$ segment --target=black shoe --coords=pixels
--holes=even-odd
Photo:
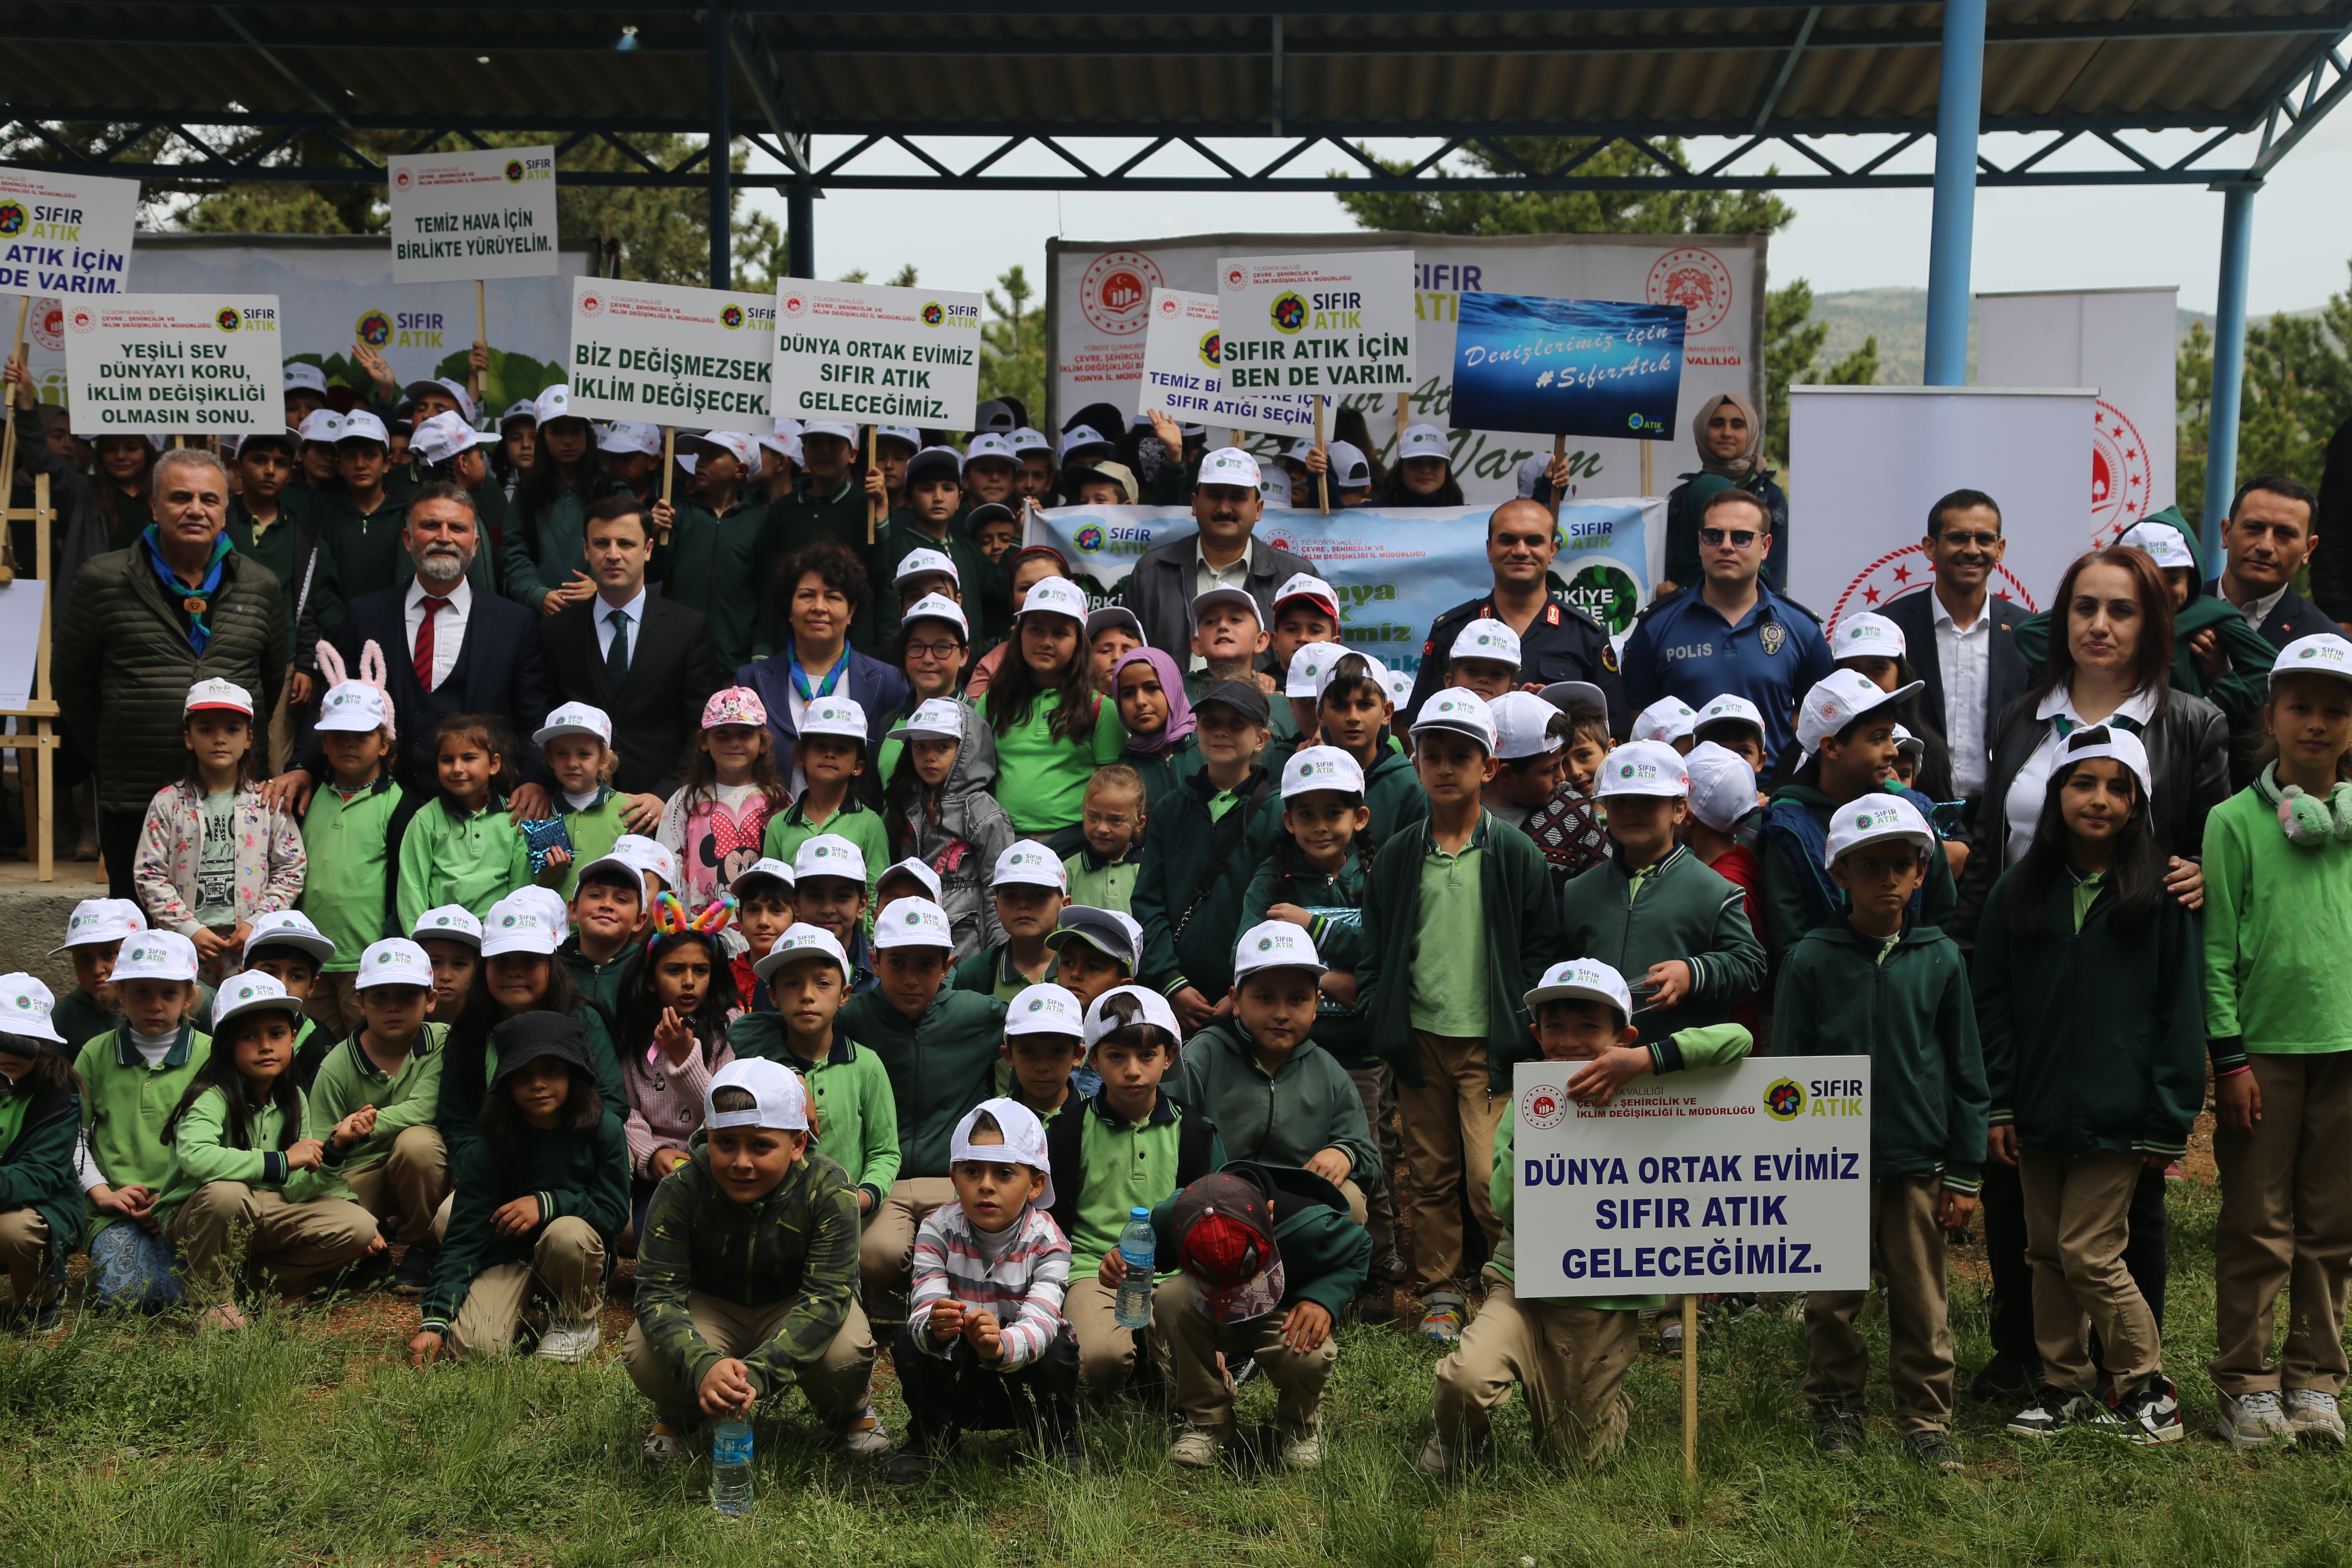
[[[1842,1458],[1851,1457],[1859,1451],[1866,1437],[1859,1414],[1849,1411],[1837,1411],[1817,1418],[1814,1440],[1817,1450],[1824,1456]]]
[[[387,1251],[371,1256],[364,1256],[345,1268],[333,1283],[336,1290],[354,1294],[362,1294],[380,1289],[394,1276],[394,1260]]]
[[[2021,1405],[2034,1401],[2042,1383],[2041,1369],[2006,1357],[1997,1356],[1980,1369],[1972,1381],[1970,1392],[1973,1397],[1982,1402],[2011,1405]]]
[[[439,1248],[425,1243],[416,1243],[407,1247],[393,1278],[392,1285],[393,1294],[403,1297],[420,1297],[427,1292],[431,1285],[439,1257]]]
[[[2046,1383],[2036,1391],[2032,1400],[2007,1422],[2005,1429],[2010,1435],[2037,1439],[2052,1436],[2070,1426],[2090,1419],[2096,1413],[2093,1403],[2077,1392],[2060,1389]]]
[[[1385,1326],[1394,1321],[1397,1316],[1391,1289],[1384,1286],[1376,1286],[1355,1298],[1354,1307],[1358,1320],[1368,1326]]]
[[[1948,1433],[1927,1429],[1906,1435],[1905,1443],[1914,1460],[1931,1476],[1960,1472],[1966,1467],[1959,1449]]]

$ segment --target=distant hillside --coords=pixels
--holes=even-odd
[[[1882,384],[1920,384],[1923,378],[1927,291],[1923,289],[1889,287],[1816,295],[1813,307],[1814,320],[1828,324],[1829,333],[1815,366],[1824,368],[1860,348],[1870,334],[1878,336]],[[2202,322],[2210,332],[2214,320],[2211,314],[2183,310],[2178,312],[2178,332],[2185,339],[2192,322]],[[1976,365],[1976,333],[1973,319],[1969,334],[1969,374],[1973,381]],[[2319,307],[2286,313],[2299,318],[2318,316]]]

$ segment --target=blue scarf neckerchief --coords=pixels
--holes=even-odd
[[[205,650],[211,635],[209,622],[222,578],[225,560],[234,552],[226,532],[216,538],[206,574],[200,585],[191,590],[161,553],[159,527],[152,524],[140,535],[151,564],[160,579],[167,598],[175,598],[188,623],[188,636],[193,650],[201,656]]]

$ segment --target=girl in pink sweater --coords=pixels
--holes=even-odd
[[[711,905],[689,921],[673,894],[657,898],[653,934],[621,982],[614,1034],[628,1104],[625,1126],[633,1184],[633,1236],[639,1235],[656,1184],[688,1158],[688,1142],[702,1123],[704,1095],[712,1075],[733,1059],[726,1025],[738,998],[730,968],[719,952],[718,931],[728,922],[730,899]]]

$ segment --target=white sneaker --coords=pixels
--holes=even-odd
[[[1476,1459],[1477,1450],[1473,1444],[1451,1445],[1438,1433],[1433,1432],[1418,1456],[1416,1467],[1420,1473],[1450,1479]]]
[[[588,1359],[601,1343],[601,1327],[592,1320],[583,1322],[569,1324],[551,1323],[541,1337],[534,1353],[536,1357],[569,1364],[576,1364]]]
[[[875,1458],[888,1452],[893,1446],[877,1414],[870,1405],[837,1432],[838,1440],[844,1452],[850,1457],[860,1458]]]
[[[1189,1468],[1210,1469],[1217,1464],[1222,1444],[1217,1435],[1202,1428],[1189,1427],[1179,1434],[1171,1445],[1169,1454],[1171,1463]]]
[[[2216,1433],[2236,1448],[2245,1449],[2276,1443],[2292,1446],[2297,1434],[2283,1411],[2281,1395],[2273,1390],[2254,1391],[2236,1399],[2217,1391]]]
[[[1286,1425],[1282,1427],[1281,1458],[1286,1468],[1297,1471],[1313,1470],[1318,1467],[1321,1456],[1318,1420],[1308,1423],[1304,1428],[1295,1430]]]
[[[2345,1442],[2347,1430],[2336,1396],[2318,1390],[2305,1388],[2284,1390],[2280,1397],[2285,1421],[2297,1438],[2311,1438],[2340,1445]]]

